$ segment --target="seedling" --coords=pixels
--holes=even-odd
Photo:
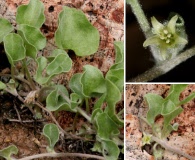
[[[173,131],[177,131],[179,124],[177,123],[171,124],[172,120],[178,116],[183,110],[184,109],[180,106],[184,104],[195,98],[195,93],[191,93],[188,97],[181,101],[179,99],[180,94],[187,86],[187,84],[172,84],[170,88],[169,92],[166,98],[164,98],[158,95],[151,93],[146,94],[144,97],[147,102],[149,109],[147,113],[146,120],[147,123],[152,129],[153,136],[144,133],[144,136],[142,140],[143,142],[143,146],[144,144],[148,144],[152,141],[155,140],[157,143],[153,147],[156,158],[160,158],[159,154],[160,155],[162,156],[162,148],[157,147],[157,144],[159,143],[154,136],[161,140],[159,142],[164,141],[166,144],[166,139],[170,134]],[[163,118],[163,125],[156,123],[156,117],[161,115]]]

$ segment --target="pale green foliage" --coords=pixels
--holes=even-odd
[[[3,40],[4,44],[4,46],[9,62],[13,67],[14,65],[17,61],[23,60],[25,57],[25,50],[22,38],[18,35],[14,33],[9,33],[9,34],[5,36]]]
[[[84,13],[74,8],[72,8],[64,7],[62,12],[60,13],[59,18],[59,23],[58,21],[59,26],[55,34],[55,41],[57,46],[62,49],[70,49],[74,51],[78,56],[84,56],[92,54],[96,52],[98,48],[99,44],[99,41],[100,37],[97,29],[93,27],[89,21],[87,19]]]
[[[105,82],[102,72],[97,68],[93,66],[89,65],[85,65],[84,68],[84,72],[81,77],[81,81],[83,94],[87,97],[99,95],[98,94],[104,93],[106,91]]]
[[[38,66],[37,71],[35,76],[35,80],[40,84],[44,84],[48,82],[51,78],[58,74],[67,72],[71,69],[72,65],[72,61],[64,50],[57,49],[53,51],[50,57],[44,58],[46,57],[41,57],[37,58],[37,62]],[[43,71],[46,71],[45,75],[44,75]],[[65,62],[67,63],[64,63]]]
[[[114,44],[116,53],[115,60],[115,64],[111,67],[106,75],[106,78],[113,82],[119,89],[121,91],[123,90],[123,86],[124,80],[123,82],[124,72],[124,60],[123,55],[124,57],[123,52],[124,54],[123,42],[115,42]]]
[[[54,124],[46,124],[43,129],[43,135],[46,137],[49,144],[48,148],[46,149],[50,152],[54,152],[54,147],[57,142],[59,139],[59,132],[58,127]]]
[[[39,50],[43,49],[46,45],[46,38],[44,37],[39,29],[32,26],[26,25],[27,24],[22,24],[18,26],[18,32],[21,36],[23,38],[26,50],[26,55],[31,57],[35,59],[37,55],[38,50]]]
[[[45,20],[44,11],[44,7],[43,3],[39,0],[30,0],[30,3],[27,5],[22,5],[18,7],[16,17],[16,22],[19,24],[25,24],[29,25],[33,27],[40,28],[44,22]]]
[[[149,106],[149,108],[146,119],[148,124],[152,127],[153,134],[158,137],[158,138],[163,140],[166,139],[173,130],[177,131],[179,124],[177,123],[171,124],[172,120],[178,116],[183,110],[182,106],[181,105],[186,103],[195,98],[195,93],[191,93],[187,98],[181,101],[179,99],[181,93],[187,86],[187,84],[172,84],[170,88],[169,92],[166,98],[164,98],[158,95],[151,93],[145,95],[144,97],[146,100]],[[157,147],[157,143],[156,143],[153,148],[153,153],[156,159],[160,158],[161,160],[163,153],[163,151],[161,147]],[[160,115],[163,117],[163,123],[162,125],[155,122],[156,117]],[[146,138],[144,139],[145,138],[141,139],[146,141]],[[143,145],[147,144],[148,143],[143,143]],[[144,137],[146,137],[145,134],[144,133]]]
[[[64,7],[62,12],[60,13],[58,21],[59,25],[55,35],[55,42],[58,48],[53,50],[48,56],[42,56],[37,52],[46,46],[46,39],[41,32],[40,29],[45,20],[43,3],[39,0],[30,0],[29,4],[18,7],[17,11],[16,22],[17,22],[16,33],[10,33],[14,29],[6,19],[0,19],[0,41],[3,40],[5,51],[9,61],[12,66],[12,79],[6,84],[0,81],[0,89],[10,93],[15,96],[19,95],[18,90],[22,89],[22,85],[18,79],[21,78],[25,82],[26,78],[29,86],[29,93],[33,90],[36,94],[30,97],[30,104],[37,115],[41,115],[39,111],[40,108],[37,109],[33,102],[35,101],[43,103],[46,103],[46,109],[53,112],[57,112],[63,110],[73,112],[78,112],[88,120],[84,128],[85,137],[89,138],[93,137],[92,134],[96,134],[96,140],[94,150],[102,153],[107,160],[115,160],[119,157],[120,150],[118,146],[124,146],[119,137],[120,131],[124,123],[120,115],[116,115],[116,105],[122,98],[121,92],[123,91],[124,73],[124,49],[123,42],[115,42],[115,63],[109,70],[105,76],[103,74],[98,68],[90,65],[83,66],[83,72],[74,74],[70,80],[68,85],[72,92],[69,93],[65,86],[54,83],[52,78],[57,75],[69,72],[72,67],[72,61],[65,50],[66,49],[71,49],[79,56],[84,56],[92,54],[96,52],[98,48],[100,38],[98,30],[90,24],[83,12],[74,8]],[[43,134],[47,137],[48,143],[47,152],[55,152],[54,147],[59,138],[59,131],[57,126],[53,124],[46,124],[43,129]],[[31,75],[28,70],[29,61],[34,61],[37,65],[36,70],[34,75]],[[16,62],[20,62],[22,65],[22,70],[13,67]],[[88,101],[92,101],[91,98],[96,98],[96,101],[94,105],[90,103],[90,108]],[[86,111],[82,109],[85,104],[86,106]],[[94,132],[88,132],[88,130],[92,131]]]
[[[18,149],[15,145],[11,145],[1,150],[0,151],[0,157],[2,157],[6,159],[7,160],[14,160],[14,158],[11,158],[12,154],[17,154],[18,153]]]
[[[13,32],[13,28],[9,21],[3,18],[0,18],[0,44],[3,40],[4,36],[5,36],[11,32],[12,30]]]
[[[195,93],[193,93],[188,97],[185,100],[181,101],[179,99],[180,93],[185,89],[187,85],[185,84],[173,84],[170,89],[169,92],[168,96],[166,98],[162,98],[161,96],[154,94],[150,93],[144,96],[149,106],[149,109],[147,115],[147,121],[152,127],[154,132],[159,132],[154,134],[158,135],[160,139],[162,139],[167,137],[170,133],[171,131],[176,130],[177,130],[178,126],[178,124],[176,123],[172,125],[171,126],[171,121],[180,114],[183,110],[181,106],[179,105],[186,103],[194,98],[195,98]],[[155,124],[155,119],[158,115],[162,115],[164,119],[164,122],[162,127]]]

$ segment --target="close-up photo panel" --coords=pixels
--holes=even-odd
[[[195,0],[189,0],[184,1],[176,0],[126,0],[125,24],[125,33],[126,37],[125,44],[125,86],[124,90],[125,126],[125,152],[125,160],[195,160],[195,74],[191,73],[195,64],[195,11]]]
[[[187,0],[183,1],[177,0],[161,0],[157,1],[153,0],[127,0],[126,9],[126,82],[195,82],[195,74],[190,72],[195,64],[194,48],[195,44],[195,25],[194,21],[195,17],[195,0]]]
[[[124,160],[124,65],[125,22],[124,17],[126,2],[123,0],[0,0],[0,160],[114,160]]]

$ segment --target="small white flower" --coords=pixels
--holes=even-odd
[[[176,21],[178,20],[178,16],[177,15],[173,16],[166,26],[157,21],[155,17],[152,17],[151,19],[153,30],[153,36],[146,39],[143,45],[145,47],[149,46],[150,45],[156,45],[160,50],[161,55],[163,59],[164,60],[170,57],[171,56],[167,55],[167,49],[171,49],[176,47],[179,45],[184,45],[188,43],[188,42],[185,38],[181,37],[179,32],[177,32],[176,27]]]

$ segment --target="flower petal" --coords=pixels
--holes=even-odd
[[[171,18],[171,19],[168,23],[167,28],[172,32],[170,33],[175,34],[175,28],[177,19],[178,21],[178,17],[176,14],[175,16]]]
[[[178,36],[176,39],[175,44],[180,44],[184,45],[188,43],[188,41],[184,38]]]
[[[151,37],[150,37],[145,40],[143,44],[144,47],[146,47],[150,45],[159,45],[160,44],[160,40],[158,36],[156,35]]]
[[[155,17],[151,17],[151,20],[154,32],[157,34],[161,33],[160,32],[164,27],[164,25],[159,22]]]

